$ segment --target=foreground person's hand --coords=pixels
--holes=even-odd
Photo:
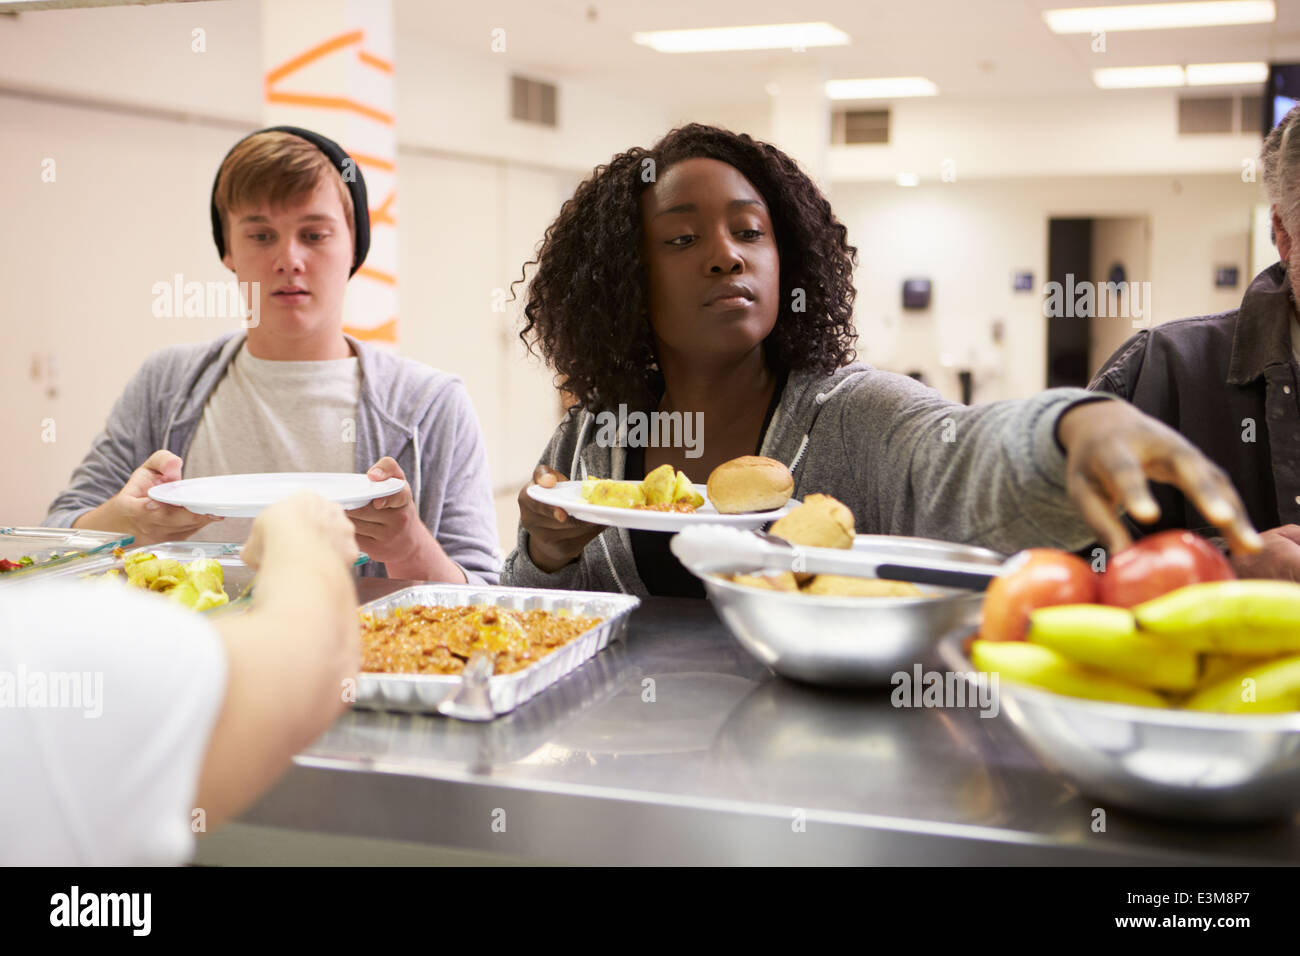
[[[1268,530],[1261,534],[1262,549],[1259,553],[1233,555],[1229,560],[1239,578],[1268,578],[1300,582],[1300,526],[1292,524]]]
[[[1161,515],[1148,486],[1149,479],[1177,486],[1207,519],[1220,529],[1235,555],[1259,553],[1263,542],[1253,528],[1242,503],[1226,474],[1178,433],[1120,400],[1105,400],[1074,406],[1062,415],[1057,425],[1059,439],[1066,452],[1066,486],[1068,495],[1111,554],[1128,546],[1132,540],[1117,514],[1125,510],[1137,521],[1150,524]]]
[[[604,527],[572,518],[563,509],[544,504],[530,497],[525,486],[518,495],[521,524],[528,533],[528,552],[533,564],[543,571],[553,573],[579,557],[586,545],[603,531]],[[546,488],[553,488],[559,483],[568,480],[565,475],[544,465],[538,465],[531,482]]]
[[[133,534],[136,546],[185,539],[212,522],[224,520],[220,517],[197,515],[182,507],[164,504],[149,497],[148,492],[152,487],[182,479],[182,458],[166,450],[157,450],[136,470],[116,495],[98,507],[80,516],[74,523],[74,527],[92,530],[105,530]]]
[[[252,568],[260,568],[266,554],[287,551],[320,551],[333,556],[346,567],[350,567],[357,558],[357,549],[352,525],[341,507],[309,491],[301,491],[265,509],[254,521],[249,536],[241,551],[241,559]]]
[[[287,768],[293,755],[311,744],[355,699],[356,676],[362,663],[353,574],[349,566],[357,554],[353,529],[340,506],[305,490],[263,511],[255,521],[241,557],[258,571],[251,607],[245,614],[226,614],[212,620],[225,645],[227,694],[211,737],[200,776],[196,806],[204,808],[209,828],[238,815]]]

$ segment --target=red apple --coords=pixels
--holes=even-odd
[[[1032,549],[1023,553],[1024,564],[1009,574],[995,579],[990,585],[983,603],[981,637],[986,640],[1003,641],[1024,640],[1028,628],[1030,612],[1041,607],[1065,604],[1097,603],[1097,577],[1085,561],[1067,552],[1049,549]]]
[[[1100,599],[1102,603],[1122,607],[1132,607],[1176,589],[1196,583],[1234,579],[1235,575],[1228,561],[1215,546],[1192,532],[1171,530],[1142,539],[1114,556],[1109,562],[1106,571],[1100,575]]]

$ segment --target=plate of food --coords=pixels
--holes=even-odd
[[[302,490],[311,491],[350,510],[400,491],[405,483],[396,477],[374,482],[364,474],[340,473],[263,473],[215,476],[188,479],[156,485],[149,490],[149,496],[161,503],[183,507],[196,514],[224,517],[253,518],[273,504]]]
[[[706,484],[694,483],[682,472],[664,464],[654,469],[641,481],[623,481],[592,476],[580,481],[566,481],[549,489],[535,484],[528,486],[527,495],[541,503],[562,509],[575,518],[596,524],[646,531],[676,532],[695,524],[721,524],[743,529],[757,529],[786,515],[798,502],[792,502],[793,480],[785,465],[773,459],[747,455],[724,463],[714,470]]]

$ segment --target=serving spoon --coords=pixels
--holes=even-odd
[[[985,590],[993,580],[1019,567],[1023,560],[1018,554],[997,565],[906,556],[871,546],[842,549],[796,545],[768,533],[747,531],[716,525],[690,526],[677,533],[669,544],[673,552],[685,566],[697,573],[716,570],[724,566],[760,567],[771,572],[790,571],[814,574],[833,574],[890,580],[979,591]]]

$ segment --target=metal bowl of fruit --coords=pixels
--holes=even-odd
[[[1145,571],[1149,589],[1141,602],[1129,607],[1097,603],[1121,584],[1138,585],[1141,579],[1099,575],[1097,595],[1082,602],[1032,607],[1025,611],[1027,629],[1007,625],[1006,595],[1025,592],[1024,580],[1036,573],[1027,565],[989,590],[981,635],[950,634],[939,646],[945,666],[975,680],[979,672],[995,676],[1000,709],[1033,753],[1099,802],[1162,818],[1239,822],[1288,816],[1300,810],[1300,583],[1256,580],[1239,581],[1207,572],[1182,579]]]

